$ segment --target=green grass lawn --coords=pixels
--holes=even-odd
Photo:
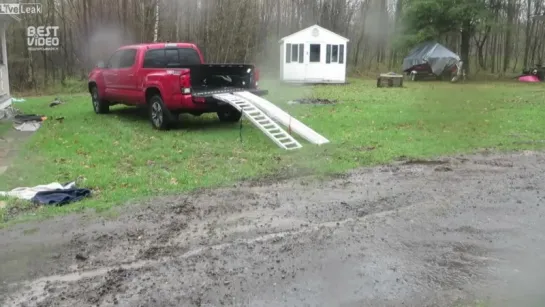
[[[540,147],[545,139],[545,104],[543,100],[545,89],[541,84],[495,83],[456,84],[433,82],[405,83],[405,88],[377,89],[375,81],[363,81],[354,79],[349,86],[281,86],[272,82],[263,82],[262,87],[270,90],[269,99],[330,140],[331,144],[317,146],[302,141],[303,149],[287,152],[282,150],[247,121],[243,122],[242,131],[238,124],[220,124],[214,114],[195,117],[184,115],[178,128],[166,132],[154,131],[146,118],[128,107],[114,107],[111,114],[97,115],[93,113],[89,95],[58,95],[67,103],[53,108],[47,107],[53,97],[27,98],[26,102],[16,103],[16,107],[27,113],[36,113],[48,116],[47,120],[26,146],[12,168],[0,178],[1,190],[47,183],[55,181],[64,182],[82,178],[82,185],[95,191],[92,199],[62,207],[50,207],[33,210],[32,215],[43,216],[91,208],[103,210],[132,199],[149,196],[183,192],[197,188],[228,184],[240,179],[260,177],[279,173],[287,175],[336,173],[359,166],[387,162],[400,157],[424,157],[470,151],[481,148],[510,149],[528,149]],[[287,100],[309,96],[340,100],[337,105],[288,105]],[[12,219],[11,215],[5,213],[3,220]],[[63,116],[63,122],[54,119]]]

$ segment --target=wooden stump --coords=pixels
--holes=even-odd
[[[395,74],[380,74],[380,75],[377,79],[377,87],[403,87],[403,75]]]

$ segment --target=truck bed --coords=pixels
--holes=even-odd
[[[193,96],[198,97],[209,97],[215,94],[226,93],[231,93],[239,91],[248,91],[258,95],[265,95],[269,91],[259,90],[254,86],[255,70],[255,66],[248,64],[202,64],[200,65],[193,65],[189,66],[192,90]]]

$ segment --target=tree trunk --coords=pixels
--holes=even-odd
[[[491,30],[491,26],[487,25],[485,28],[485,32],[483,36],[480,41],[477,42],[478,61],[480,68],[485,69],[486,69],[486,61],[484,56],[484,52],[483,50],[485,45],[487,41]]]
[[[515,11],[515,4],[514,0],[508,0],[507,9],[507,27],[505,35],[504,53],[503,64],[502,72],[505,73],[508,68],[510,63],[511,57],[512,46],[511,46],[513,22]]]
[[[83,4],[83,35],[83,41],[88,40],[89,36],[88,23],[88,15],[87,11],[88,11],[87,1],[84,0],[82,4]],[[81,73],[83,76],[85,68],[88,64],[88,60],[87,55],[89,53],[82,49],[84,65],[82,69]]]
[[[467,20],[463,22],[461,34],[461,41],[460,48],[461,58],[463,62],[463,66],[467,74],[471,73],[470,72],[469,53],[470,55],[470,43],[472,31],[470,20]]]
[[[68,65],[70,65],[69,57],[67,49],[67,32],[66,19],[64,1],[61,1],[61,15],[63,32],[62,35],[62,50],[64,59],[61,71],[61,84],[65,85],[64,84],[66,77],[66,73],[68,70]]]
[[[161,0],[156,0],[155,3],[155,14],[154,29],[153,42],[157,42],[158,38],[159,28],[159,1]]]
[[[402,14],[403,6],[403,0],[398,0],[396,1],[394,23],[395,21],[394,30],[394,37],[396,37],[400,34],[399,32],[401,28],[400,26]],[[396,64],[397,62],[398,53],[399,51],[397,47],[393,47],[391,50],[390,59],[390,68]]]
[[[526,18],[527,16],[525,31],[525,40],[524,53],[523,64],[524,68],[528,67],[528,57],[530,49],[531,29],[531,25],[536,22],[535,21],[531,21],[531,13],[532,1],[530,0],[526,0],[527,2],[527,11]]]

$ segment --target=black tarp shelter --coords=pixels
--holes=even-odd
[[[412,68],[418,65],[427,64],[429,65],[432,72],[436,75],[441,75],[447,67],[454,65],[460,61],[460,57],[455,53],[451,51],[447,48],[440,44],[435,42],[427,42],[419,45],[410,51],[407,57],[403,61],[403,71],[408,71]]]

